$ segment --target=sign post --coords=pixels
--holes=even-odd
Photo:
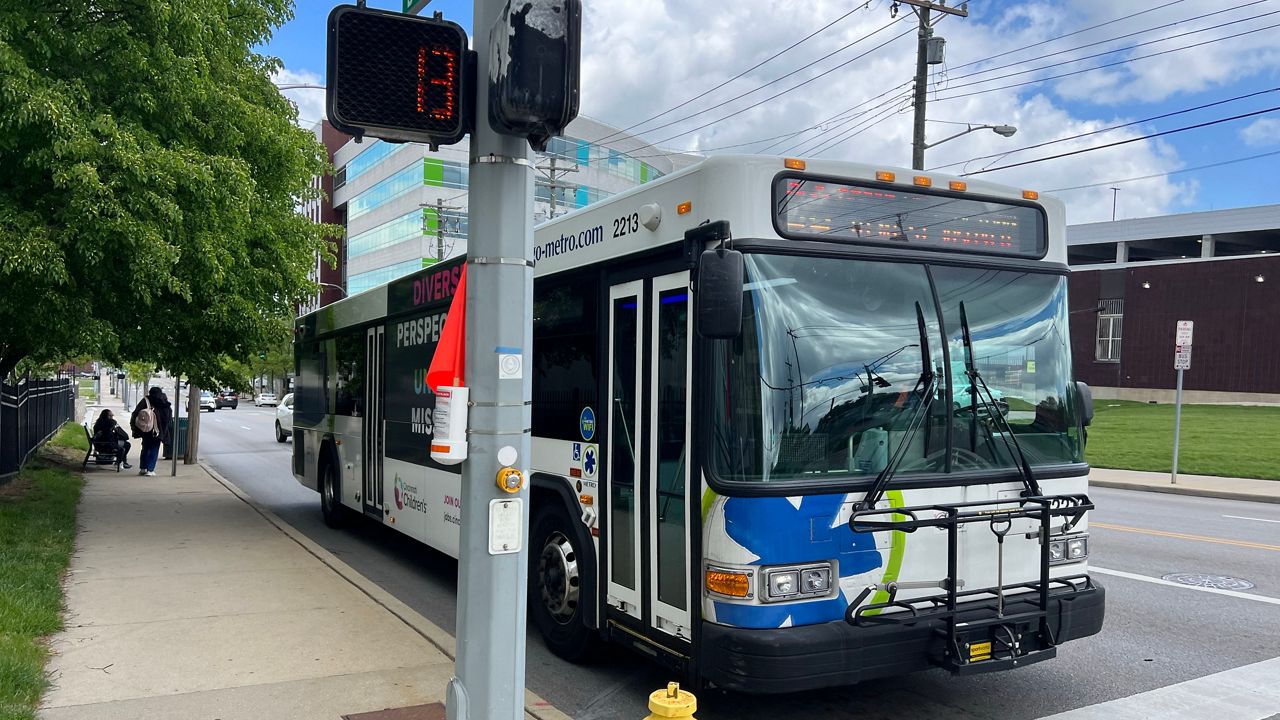
[[[1184,370],[1190,369],[1193,333],[1193,321],[1178,321],[1176,329],[1174,367],[1177,373],[1175,401],[1175,426],[1174,430],[1171,484],[1176,484],[1177,477],[1183,380],[1183,374]]]

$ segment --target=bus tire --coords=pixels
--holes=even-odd
[[[320,494],[322,515],[325,523],[330,528],[339,529],[345,525],[345,508],[341,503],[341,482],[338,472],[338,463],[333,459],[331,451],[322,454],[322,458],[319,475]]]
[[[579,546],[581,541],[561,503],[556,500],[536,505],[530,530],[529,576],[528,591],[529,614],[550,650],[558,656],[572,662],[579,662],[590,658],[600,642],[597,633],[586,625],[581,599],[583,577],[579,564],[590,562]]]

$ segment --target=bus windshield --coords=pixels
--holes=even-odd
[[[713,355],[711,468],[720,480],[758,482],[875,477],[899,448],[905,453],[896,474],[1017,468],[1019,461],[1013,442],[1005,436],[1005,419],[1032,467],[1082,462],[1071,374],[1064,276],[1004,270],[747,253],[743,332],[733,340],[717,342]],[[981,379],[976,390],[967,369],[959,312],[963,302],[972,335],[973,365]],[[931,372],[937,376],[932,401],[925,401]]]

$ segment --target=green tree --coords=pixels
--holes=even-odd
[[[57,359],[85,353],[113,361],[129,358],[164,367],[206,387],[234,383],[227,359],[245,358],[270,344],[276,328],[291,318],[296,303],[313,288],[307,277],[325,235],[337,235],[341,228],[314,224],[297,211],[301,203],[318,196],[311,179],[327,170],[325,151],[312,134],[295,126],[296,110],[270,82],[279,60],[254,53],[293,12],[289,0],[43,0],[35,3],[0,2],[0,198],[0,371],[3,377],[23,358]]]

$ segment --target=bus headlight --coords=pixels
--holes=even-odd
[[[1054,565],[1081,561],[1088,558],[1088,535],[1075,535],[1077,536],[1061,537],[1049,540],[1049,563]]]
[[[789,597],[798,593],[798,573],[792,570],[772,572],[768,574],[768,596],[771,598],[784,598]]]
[[[764,569],[765,582],[762,600],[766,602],[774,602],[827,596],[831,590],[832,567],[830,563],[797,566],[769,568]]]
[[[1066,558],[1066,540],[1051,540],[1049,550],[1050,563],[1061,562]]]
[[[1067,542],[1067,557],[1071,560],[1082,560],[1088,557],[1088,540],[1087,536],[1082,536],[1069,539]]]

